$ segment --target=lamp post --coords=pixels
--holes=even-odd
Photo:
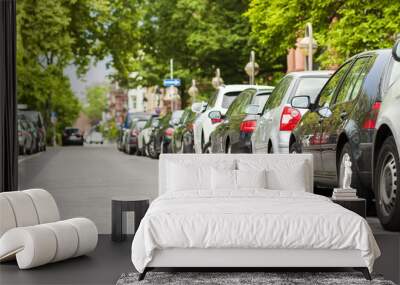
[[[298,42],[298,47],[299,47],[304,56],[308,58],[308,61],[306,70],[313,70],[313,55],[317,49],[318,46],[317,43],[313,37],[313,33],[312,24],[307,22],[305,32],[305,37]]]
[[[255,61],[255,52],[253,51],[251,51],[250,56],[250,60],[246,65],[245,67],[245,71],[249,77],[249,81],[250,85],[254,85],[255,83],[255,76],[258,74],[259,70],[259,66]]]
[[[212,78],[212,82],[211,82],[213,87],[216,89],[218,89],[224,82],[220,74],[220,70],[218,67],[216,70],[215,76],[216,77]]]
[[[192,99],[192,102],[195,102],[196,96],[197,96],[199,91],[198,90],[197,86],[196,85],[196,81],[194,78],[192,81],[192,85],[189,89],[188,92]]]

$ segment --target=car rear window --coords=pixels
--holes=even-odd
[[[252,101],[252,104],[258,105],[262,107],[264,107],[264,106],[268,99],[271,93],[272,92],[267,92],[263,93],[260,93],[255,96]]]
[[[241,92],[240,91],[237,91],[233,92],[228,92],[224,94],[222,102],[222,108],[229,108],[229,107],[235,99]]]
[[[146,121],[138,121],[136,126],[137,126],[138,129],[143,129],[146,124]]]
[[[80,132],[80,130],[78,129],[73,128],[75,129],[66,129],[65,132],[66,133],[69,135],[71,134],[75,134]]]
[[[328,81],[329,77],[320,77],[316,78],[306,77],[307,78],[302,78],[300,79],[295,92],[293,96],[292,97],[304,95],[306,95],[310,96],[311,102],[314,103],[317,96],[327,81]],[[289,100],[291,99],[290,97]]]

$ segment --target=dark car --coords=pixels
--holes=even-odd
[[[251,153],[251,136],[256,126],[258,115],[264,106],[274,87],[269,87],[259,86],[261,87],[247,89],[241,92],[239,96],[235,99],[228,109],[224,117],[219,111],[210,112],[209,117],[212,119],[223,119],[222,123],[211,133],[211,153]],[[258,109],[253,115],[248,115],[247,112],[250,109]]]
[[[35,139],[28,121],[25,117],[25,116],[19,114],[17,117],[18,135],[19,155],[31,154],[34,153],[35,149]]]
[[[198,115],[190,109],[192,108],[187,108],[182,115],[179,123],[174,129],[171,145],[171,149],[173,153],[194,153],[193,125],[194,121]]]
[[[62,144],[63,146],[70,145],[79,145],[83,146],[84,142],[84,138],[82,134],[81,133],[80,129],[76,128],[69,127],[65,128],[62,137]]]
[[[312,153],[314,158],[314,178],[316,186],[326,186],[331,187],[342,186],[344,170],[343,162],[346,156],[350,157],[352,164],[352,187],[356,188],[358,196],[366,198],[370,206],[373,199],[372,184],[372,154],[375,123],[386,88],[386,77],[391,57],[391,50],[380,50],[361,53],[346,61],[332,76],[320,92],[314,104],[310,104],[310,98],[306,96],[297,96],[292,99],[292,105],[296,108],[306,108],[310,110],[306,113],[292,133],[289,144],[290,152],[301,153]]]
[[[34,126],[36,133],[36,142],[38,151],[45,151],[46,149],[46,131],[41,113],[37,111],[31,110],[18,110],[18,113],[25,116]]]
[[[131,121],[131,126],[129,130],[127,130],[124,139],[123,143],[124,151],[128,154],[133,155],[131,154],[136,154],[138,151],[138,138],[140,133],[146,124],[147,120],[136,120],[138,119]]]
[[[160,118],[158,125],[153,128],[148,146],[148,153],[151,158],[158,158],[160,153],[166,153],[171,152],[170,148],[170,144],[174,130],[174,127],[178,124],[183,113],[183,110],[177,110],[172,113],[170,112],[164,116]]]

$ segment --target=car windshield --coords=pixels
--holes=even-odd
[[[74,134],[76,134],[80,132],[80,130],[76,128],[72,128],[70,129],[66,129],[65,132],[66,133],[69,135]]]
[[[24,116],[32,122],[39,127],[42,127],[42,124],[39,113],[35,111],[21,111]]]
[[[309,77],[305,77],[300,79],[295,92],[293,96],[291,97],[306,95],[310,96],[311,102],[314,103],[317,96],[327,81],[328,81],[329,77],[317,77],[313,78]],[[291,99],[290,97],[289,100]]]
[[[255,96],[252,101],[251,104],[258,105],[262,107],[264,107],[264,106],[268,99],[271,93],[272,92],[267,92],[263,93],[260,93]]]
[[[229,108],[229,107],[235,99],[241,92],[240,91],[237,91],[233,92],[228,92],[224,94],[222,104],[222,108]]]

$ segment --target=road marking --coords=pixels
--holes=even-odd
[[[22,163],[23,162],[38,156],[42,154],[42,152],[38,152],[38,153],[32,155],[26,156],[20,158],[19,156],[18,160],[18,164]]]

